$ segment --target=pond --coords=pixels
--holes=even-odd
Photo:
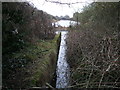
[[[70,25],[73,26],[77,24],[77,22],[76,21],[66,20],[60,20],[56,22],[55,23],[55,27],[61,26],[64,27],[69,27]],[[54,23],[53,24],[54,26]],[[79,23],[78,22],[78,24],[79,24]]]

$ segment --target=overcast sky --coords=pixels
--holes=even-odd
[[[77,2],[81,2],[83,3],[75,4],[71,5],[70,7],[67,5],[62,5],[54,3],[48,2],[47,2],[44,0],[26,0],[34,4],[34,6],[40,10],[42,10],[48,13],[49,14],[56,16],[61,16],[70,15],[68,16],[72,17],[74,12],[79,11],[80,12],[82,10],[83,6],[88,5],[88,3],[92,2],[92,0],[87,1],[89,0],[50,0],[53,1],[59,1],[63,3],[67,3],[65,2],[70,3],[71,2],[72,3]]]

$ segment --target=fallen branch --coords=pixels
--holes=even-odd
[[[55,88],[52,86],[48,83],[45,84],[50,88]]]

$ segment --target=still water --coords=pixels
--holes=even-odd
[[[56,27],[60,26],[65,27],[69,27],[71,24],[73,26],[77,24],[77,22],[69,20],[62,20],[55,22],[55,25]]]
[[[56,83],[56,88],[67,88],[67,87],[69,84],[69,74],[70,76],[69,66],[66,60],[66,47],[67,49],[65,38],[66,40],[67,34],[69,32],[62,31],[61,34],[61,40],[59,53],[58,57],[57,66],[56,72],[57,76]]]

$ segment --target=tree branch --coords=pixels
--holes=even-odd
[[[58,4],[62,4],[66,5],[64,4],[68,5],[81,3],[85,3],[89,4],[91,3],[85,2],[76,2],[72,3],[74,2],[70,3],[63,3],[58,1],[54,1],[46,0],[44,1],[49,2]]]

